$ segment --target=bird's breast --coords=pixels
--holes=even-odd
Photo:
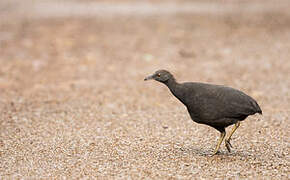
[[[189,112],[191,118],[194,122],[203,124],[204,122],[199,116],[198,114],[193,112]]]

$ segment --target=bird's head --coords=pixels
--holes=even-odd
[[[172,79],[174,79],[173,75],[168,71],[166,70],[159,70],[157,71],[152,75],[149,76],[144,79],[144,81],[146,81],[152,79],[153,79],[160,82],[165,83],[169,80]]]

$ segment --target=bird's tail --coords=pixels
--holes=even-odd
[[[262,115],[262,111],[260,107],[256,101],[253,101],[252,103],[255,108],[257,114],[258,113]]]

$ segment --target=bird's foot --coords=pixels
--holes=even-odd
[[[212,155],[213,156],[219,154],[221,152],[219,150],[215,150]]]
[[[226,139],[225,141],[225,145],[229,153],[230,151],[231,153],[231,148],[233,147],[230,142],[230,139]]]

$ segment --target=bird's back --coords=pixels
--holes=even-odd
[[[173,89],[172,92],[187,108],[192,118],[197,121],[202,121],[199,123],[204,123],[204,121],[208,121],[213,122],[213,121],[225,118],[232,118],[236,119],[243,120],[249,115],[257,113],[262,113],[261,109],[255,100],[241,91],[225,86],[208,84],[202,83],[189,82],[180,84]]]

